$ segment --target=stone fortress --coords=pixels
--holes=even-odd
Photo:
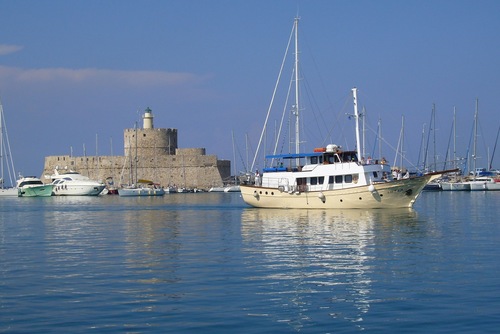
[[[50,177],[56,168],[62,173],[66,170],[76,171],[92,179],[104,182],[113,180],[115,185],[134,183],[138,180],[149,180],[162,186],[174,186],[195,189],[209,189],[213,187],[221,187],[231,176],[230,160],[218,160],[216,155],[205,155],[205,148],[178,148],[177,129],[169,128],[154,129],[152,110],[147,108],[143,115],[143,128],[124,129],[124,156],[88,156],[78,157],[66,155],[46,157],[42,177],[43,182],[47,183],[51,181]]]

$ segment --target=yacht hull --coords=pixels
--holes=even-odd
[[[1,188],[0,191],[0,197],[17,197],[18,195],[18,189],[16,188]]]
[[[65,185],[54,186],[53,193],[56,196],[98,196],[102,192],[106,185],[93,185],[63,184]]]
[[[161,196],[165,195],[165,191],[163,189],[159,188],[153,188],[146,187],[142,188],[124,188],[118,189],[118,192],[119,196],[132,197],[137,197],[156,196]]]
[[[441,189],[444,191],[467,191],[471,190],[470,185],[469,183],[465,182],[441,182]]]
[[[18,196],[21,197],[48,197],[52,196],[53,189],[53,185],[51,184],[47,184],[49,185],[37,186],[27,187],[23,187],[18,189]]]
[[[378,183],[368,186],[358,186],[341,189],[317,191],[291,192],[283,192],[278,188],[269,188],[251,185],[241,185],[241,193],[244,201],[251,206],[261,208],[320,209],[372,209],[395,208],[411,208],[419,195],[427,183],[440,175],[424,175],[424,176],[400,180],[384,183]]]

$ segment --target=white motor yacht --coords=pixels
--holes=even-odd
[[[105,188],[105,184],[101,182],[89,179],[88,177],[84,176],[77,172],[71,170],[67,172],[61,173],[56,169],[51,177],[53,186],[53,194],[57,196],[96,196],[100,194],[103,190]]]
[[[53,184],[45,184],[38,178],[34,176],[25,176],[27,177],[22,177],[18,179],[17,183],[18,195],[20,197],[48,197],[52,196]]]

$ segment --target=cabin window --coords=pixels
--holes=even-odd
[[[311,177],[310,179],[310,183],[311,185],[315,185],[320,184],[320,185],[324,183],[324,177]]]
[[[333,184],[334,182],[334,177],[333,176],[329,176],[329,181],[328,182],[329,184]]]
[[[378,178],[378,172],[376,171],[373,172],[373,177],[376,178]]]
[[[298,178],[296,179],[297,185],[297,190],[302,192],[307,190],[307,178]]]
[[[345,183],[352,183],[353,181],[353,176],[351,175],[345,175],[344,179]]]
[[[317,164],[318,162],[318,158],[317,156],[313,156],[312,158],[311,156],[311,164]]]
[[[341,183],[343,182],[343,178],[342,175],[336,175],[335,178],[335,183]]]

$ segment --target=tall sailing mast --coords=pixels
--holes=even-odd
[[[362,152],[361,147],[360,135],[359,130],[359,115],[358,111],[357,94],[357,88],[355,87],[353,88],[352,89],[353,98],[354,110],[354,115],[356,131],[356,147],[358,159],[360,159],[361,155],[359,154]]]
[[[295,34],[295,59],[295,79],[296,85],[295,89],[298,91],[298,34],[298,17],[294,21],[294,22],[286,49],[285,54],[283,58],[278,76],[267,112],[263,128],[262,129],[257,147],[254,156],[250,169],[250,171],[253,171],[262,145],[264,141],[264,138],[267,132],[267,128],[272,108],[277,92],[278,87],[280,82],[283,71],[284,66],[289,54],[289,50],[292,40],[292,38]],[[299,122],[299,100],[298,93],[296,93],[295,104],[292,108],[292,112],[296,117],[296,136],[295,140],[296,144],[296,150],[300,149],[299,147],[300,143],[300,139],[298,134]]]
[[[295,153],[300,153],[300,123],[299,112],[300,108],[299,101],[299,61],[298,38],[298,25],[299,19],[298,17],[294,19],[295,39],[295,60],[294,64],[295,72],[295,106],[294,110],[295,120]]]
[[[477,149],[477,134],[478,110],[478,98],[476,98],[476,104],[474,118],[474,132],[473,151],[473,178],[475,181],[476,177],[476,169]]]

